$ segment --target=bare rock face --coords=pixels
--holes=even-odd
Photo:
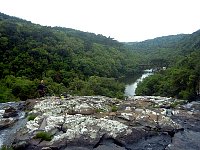
[[[171,136],[183,128],[182,125],[174,121],[171,117],[167,115],[168,108],[162,107],[166,105],[170,105],[174,102],[172,98],[156,97],[130,97],[127,101],[116,99],[114,99],[102,96],[75,96],[67,98],[49,97],[37,102],[29,113],[30,114],[35,114],[37,117],[33,120],[28,121],[25,127],[20,131],[15,143],[20,143],[18,142],[26,143],[27,149],[30,149],[34,147],[46,149],[53,147],[59,149],[74,149],[78,148],[87,149],[99,149],[103,148],[112,149],[127,149],[142,139],[147,139],[150,141],[156,141],[156,137],[162,137],[161,148],[167,146],[171,141]],[[51,137],[48,141],[42,137],[37,138],[37,134],[43,132]],[[165,137],[170,140],[164,141]],[[107,141],[110,141],[111,145],[107,143]],[[172,110],[174,114],[176,112]]]

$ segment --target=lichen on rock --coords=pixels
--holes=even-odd
[[[64,145],[73,146],[77,143],[85,143],[85,145],[94,145],[105,135],[111,138],[120,140],[122,143],[126,143],[133,139],[138,140],[144,136],[155,135],[158,131],[163,132],[169,132],[183,128],[179,124],[173,121],[170,117],[165,115],[165,108],[159,108],[151,107],[158,103],[157,101],[163,105],[166,104],[171,103],[171,99],[159,97],[138,97],[130,98],[126,101],[122,100],[118,100],[102,96],[72,96],[67,98],[61,99],[57,97],[48,97],[38,102],[29,113],[32,114],[37,114],[36,118],[27,122],[23,132],[32,137],[39,131],[43,131],[48,133],[53,136],[48,145]],[[114,112],[112,109],[115,106],[117,108]],[[31,145],[31,142],[28,143]]]

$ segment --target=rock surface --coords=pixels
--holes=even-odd
[[[199,143],[192,137],[198,138],[199,136],[200,127],[198,127],[199,119],[199,110],[198,103],[183,105],[184,101],[165,97],[141,96],[129,97],[126,101],[102,96],[72,96],[67,98],[61,99],[57,97],[47,97],[43,99],[38,99],[37,101],[28,103],[32,109],[29,113],[29,115],[34,115],[36,118],[27,122],[24,128],[21,129],[16,135],[15,141],[13,143],[14,149],[63,149],[68,150],[77,149],[93,149],[97,150],[102,149],[111,149],[122,150],[127,149],[131,150],[142,149],[162,150],[167,149],[169,150],[179,148],[184,150],[184,139],[185,135],[190,143],[194,143],[194,147],[198,149],[200,148]],[[43,133],[52,137],[48,140],[43,137],[37,137],[37,135]]]
[[[3,118],[16,117],[18,114],[17,110],[13,107],[10,106],[4,109],[4,111]]]
[[[18,108],[14,108],[14,107],[8,104],[9,105],[5,105],[4,107],[4,105],[0,107],[0,130],[7,128],[11,126],[18,120],[17,115],[18,117]]]

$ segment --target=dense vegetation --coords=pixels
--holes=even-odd
[[[125,47],[131,50],[136,54],[142,55],[144,64],[147,64],[153,66],[151,67],[158,66],[171,66],[175,64],[175,62],[179,60],[182,54],[182,48],[180,47],[180,43],[184,43],[185,39],[188,35],[182,34],[178,35],[173,35],[155,38],[155,39],[148,40],[141,42],[133,42],[125,43]]]
[[[1,102],[21,99],[22,100],[29,98],[37,97],[37,86],[42,78],[43,79],[48,88],[48,94],[60,94],[64,92],[72,94],[85,95],[104,95],[112,97],[123,97],[124,85],[115,80],[117,78],[128,74],[132,74],[137,71],[136,67],[139,61],[139,57],[123,47],[122,44],[112,38],[72,29],[57,27],[44,27],[15,17],[11,17],[7,15],[0,13],[0,100]]]
[[[0,102],[19,100],[38,97],[37,88],[39,81],[43,79],[47,88],[47,93],[51,95],[54,94],[58,95],[65,92],[70,94],[81,95],[103,95],[113,97],[122,98],[125,86],[116,79],[127,75],[134,74],[142,69],[156,67],[167,67],[167,70],[159,72],[140,83],[136,92],[137,95],[155,95],[168,96],[193,100],[199,94],[200,80],[200,64],[199,60],[200,56],[200,30],[192,34],[184,34],[157,38],[140,42],[124,43],[120,43],[112,38],[67,28],[41,26],[15,17],[11,17],[7,15],[0,13]]]
[[[152,76],[146,79],[141,83],[139,85],[136,91],[137,96],[138,95],[157,95],[166,96],[177,97],[177,98],[193,100],[199,95],[200,83],[200,60],[199,62],[200,56],[200,30],[190,35],[185,36],[181,40],[176,43],[175,43],[173,47],[175,47],[174,51],[179,52],[179,54],[174,54],[176,58],[176,60],[172,66],[168,70],[159,72]],[[170,48],[169,51],[171,53]]]

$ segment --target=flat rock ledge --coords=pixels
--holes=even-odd
[[[66,98],[52,97],[47,97],[40,99],[34,100],[34,105],[31,111],[28,112],[28,117],[35,116],[29,121],[26,124],[16,135],[15,140],[12,145],[14,149],[62,149],[66,150],[71,149],[114,149],[118,150],[127,149],[131,149],[131,146],[135,145],[138,141],[152,139],[153,136],[166,141],[159,143],[163,149],[171,144],[171,139],[174,135],[174,134],[183,129],[182,125],[172,120],[171,116],[183,112],[178,109],[172,108],[173,104],[179,102],[179,103],[183,102],[171,98],[157,97],[130,97],[126,100],[122,100],[100,96],[71,96]],[[42,133],[46,134],[41,137],[37,136]],[[44,136],[51,136],[48,140]]]

